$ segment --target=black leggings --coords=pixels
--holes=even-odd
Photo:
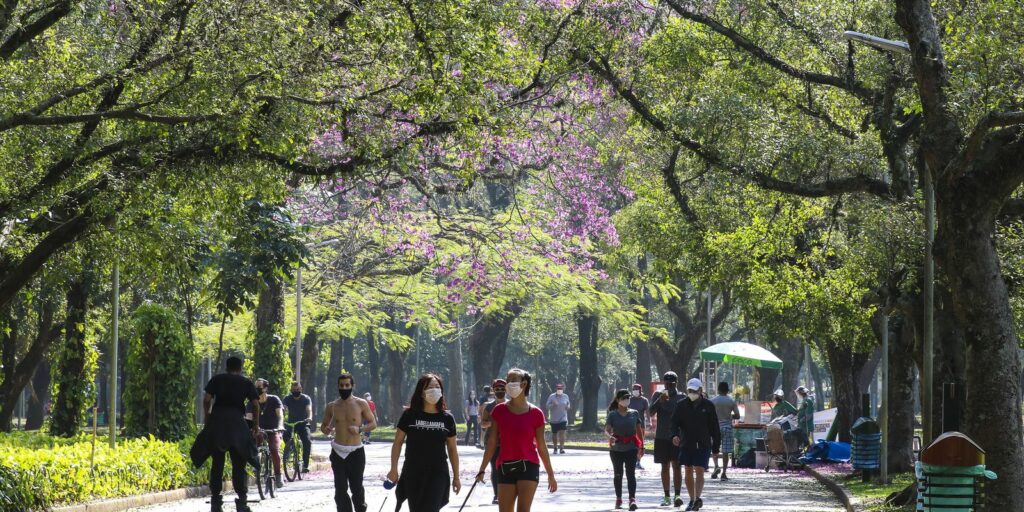
[[[616,497],[621,499],[622,495],[622,482],[624,467],[627,479],[629,499],[634,499],[636,492],[636,484],[635,471],[637,460],[637,449],[633,449],[629,451],[609,451],[613,465],[614,473],[614,485]]]
[[[246,468],[247,462],[245,457],[237,455],[232,451],[229,452],[232,465],[232,481],[236,493],[241,501],[245,501],[247,496],[247,489],[248,485]],[[220,496],[223,488],[223,482],[222,484],[226,456],[226,452],[215,452],[211,455],[212,461],[210,472],[210,482],[209,487],[213,496]]]
[[[350,453],[344,460],[332,450],[330,460],[334,476],[335,494],[335,500],[338,512],[365,512],[367,508],[363,485],[363,475],[365,467],[366,458],[364,449],[360,448]],[[348,493],[351,488],[351,499]]]

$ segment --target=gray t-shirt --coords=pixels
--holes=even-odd
[[[562,423],[568,421],[568,410],[570,406],[569,397],[563,393],[563,394],[552,393],[548,398],[546,406],[549,412],[548,417],[549,423]]]
[[[739,415],[738,407],[734,399],[726,395],[718,395],[711,398],[710,400],[715,406],[717,416],[720,423],[728,421],[729,423],[735,417]]]
[[[639,412],[633,409],[627,409],[625,416],[616,409],[607,412],[606,421],[606,427],[611,425],[612,433],[617,436],[632,437],[636,435],[636,426],[643,423]],[[611,451],[629,451],[637,448],[636,444],[632,443],[624,443],[617,439],[611,448]]]

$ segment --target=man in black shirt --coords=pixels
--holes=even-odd
[[[302,392],[302,385],[294,381],[291,386],[291,394],[283,399],[283,404],[287,411],[287,423],[303,422],[295,425],[295,433],[300,438],[303,448],[303,473],[308,472],[311,444],[309,429],[313,417],[312,404],[311,398]],[[291,426],[285,425],[285,439],[292,439]]]
[[[258,391],[252,381],[241,375],[243,361],[235,356],[226,361],[226,373],[216,375],[206,385],[203,405],[204,419],[204,428],[197,436],[190,453],[193,464],[199,468],[208,458],[212,458],[210,472],[211,512],[221,512],[223,499],[221,492],[226,453],[230,454],[232,465],[232,481],[237,494],[236,507],[239,512],[251,512],[247,504],[246,491],[248,487],[246,468],[246,463],[257,464],[256,447],[245,419],[245,400],[255,403],[255,412],[259,415]],[[258,432],[258,425],[252,433]]]
[[[283,482],[281,476],[280,436],[279,431],[283,429],[283,406],[279,397],[269,393],[269,381],[261,378],[256,380],[255,384],[259,393],[258,405],[259,409],[259,428],[265,430],[270,451],[277,487],[283,487]],[[249,411],[255,419],[257,413],[253,406],[256,402],[250,403]]]

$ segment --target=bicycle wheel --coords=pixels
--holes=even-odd
[[[294,455],[293,459],[294,463],[294,470],[297,476],[298,480],[303,480],[302,466],[303,456],[303,448],[299,442],[293,442],[294,450],[293,449]]]
[[[289,482],[294,481],[298,475],[300,469],[297,462],[293,462],[293,458],[297,459],[294,448],[294,443],[290,442],[286,444],[282,457],[282,462],[284,475]]]
[[[264,486],[270,498],[275,498],[276,480],[272,470],[264,471],[265,475],[264,480]]]

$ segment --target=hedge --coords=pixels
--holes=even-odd
[[[39,510],[63,503],[77,503],[100,498],[112,498],[173,489],[205,483],[208,469],[194,469],[186,454],[192,439],[186,439],[176,443],[161,441],[151,437],[118,441],[117,449],[111,449],[106,439],[97,439],[94,464],[91,468],[92,439],[84,434],[71,439],[57,439],[41,434],[0,434],[0,511]]]

